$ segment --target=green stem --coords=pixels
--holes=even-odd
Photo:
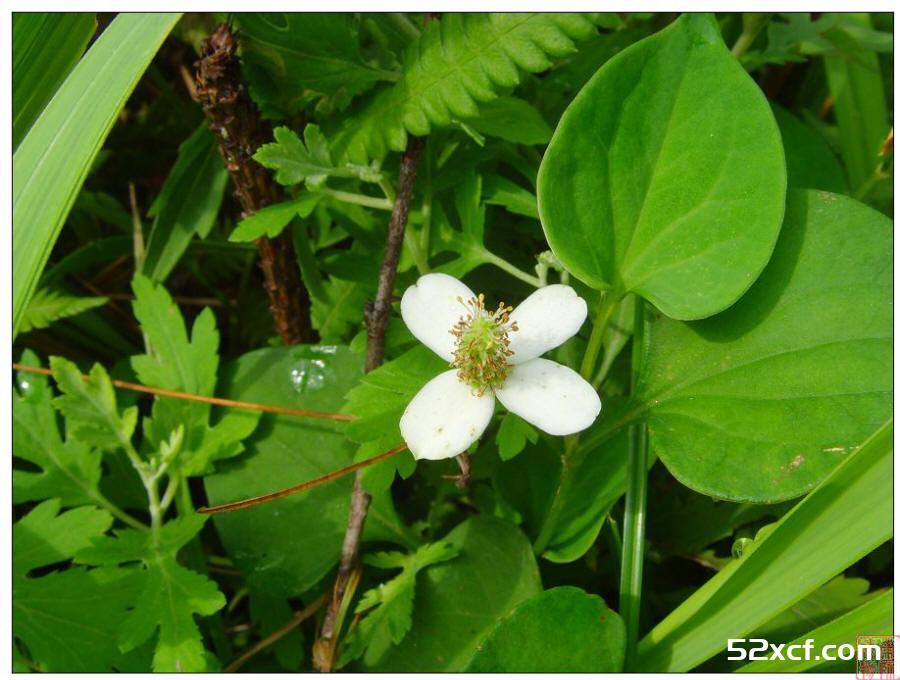
[[[328,301],[328,295],[318,268],[305,223],[301,223],[300,227],[292,231],[294,247],[302,279],[312,298],[317,300]]]
[[[496,266],[516,278],[536,288],[541,287],[541,283],[538,277],[529,274],[521,270],[502,258],[489,251],[485,250],[483,256],[485,262]]]
[[[147,530],[149,526],[132,517],[125,512],[101,494],[95,494],[91,496],[99,506],[102,507],[124,523],[135,529],[142,530]]]
[[[420,276],[428,273],[429,269],[427,261],[423,256],[416,238],[411,229],[406,229],[404,235],[404,243],[409,249],[415,265],[418,271]]]
[[[379,198],[366,195],[327,188],[323,188],[320,192],[342,202],[354,204],[381,210],[392,211],[394,203],[386,198]]]
[[[585,380],[589,380],[593,374],[602,344],[604,335],[609,321],[619,301],[619,296],[615,295],[610,291],[603,295],[595,320],[585,353],[581,364],[580,373]]]
[[[424,188],[421,211],[422,213],[422,224],[420,246],[420,250],[424,255],[426,266],[428,266],[428,260],[430,253],[430,243],[432,223],[432,188],[431,157],[432,153],[428,138],[425,138],[423,153],[424,179]]]
[[[625,623],[626,637],[625,670],[633,668],[639,632],[645,538],[648,459],[648,441],[646,423],[640,422],[631,425],[629,432],[629,446],[627,466],[627,488],[625,502],[623,542],[620,578],[620,613]],[[637,299],[635,303],[635,316],[632,352],[632,392],[637,382],[643,362],[643,338],[644,316],[643,300]]]
[[[745,13],[743,16],[743,29],[741,34],[733,46],[731,52],[736,59],[740,59],[749,49],[756,38],[765,26],[768,20],[768,15],[753,13]]]

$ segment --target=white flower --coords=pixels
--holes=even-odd
[[[459,455],[481,436],[492,418],[495,396],[506,408],[551,435],[568,435],[585,429],[593,423],[602,406],[595,389],[572,369],[538,356],[568,341],[579,329],[587,316],[586,304],[569,285],[551,285],[538,289],[513,311],[502,303],[496,312],[485,311],[483,296],[475,296],[463,282],[444,274],[426,274],[404,293],[401,303],[401,315],[413,335],[454,367],[428,382],[409,403],[400,421],[401,434],[416,459],[438,460]]]

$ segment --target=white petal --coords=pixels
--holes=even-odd
[[[585,301],[579,297],[574,289],[565,285],[555,284],[538,289],[522,302],[510,315],[510,321],[517,322],[518,330],[510,333],[510,350],[515,353],[509,359],[511,364],[520,364],[535,358],[560,345],[577,333],[587,316],[587,306]]]
[[[455,369],[443,373],[428,382],[416,395],[407,407],[400,421],[400,429],[404,440],[416,459],[438,460],[455,456],[463,452],[480,437],[489,423],[494,409],[494,399],[489,391],[480,397],[474,394],[471,387],[459,381]]]
[[[456,344],[456,338],[450,332],[455,324],[466,312],[464,305],[459,302],[458,297],[467,300],[474,297],[474,293],[462,282],[448,275],[439,273],[431,273],[420,277],[416,284],[406,290],[401,300],[401,314],[404,321],[415,337],[446,361],[452,361],[452,354]]]
[[[496,391],[497,398],[509,410],[550,435],[569,435],[588,428],[595,420],[602,408],[598,393],[578,373],[567,367],[546,359],[538,358],[514,367],[502,387]]]

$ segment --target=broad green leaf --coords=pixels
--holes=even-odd
[[[195,234],[204,239],[214,224],[222,203],[228,175],[212,133],[204,122],[179,148],[178,157],[148,213],[154,220],[148,238],[141,271],[153,281],[165,281],[184,253]]]
[[[245,242],[254,241],[263,236],[273,238],[279,235],[290,223],[297,216],[308,217],[319,202],[321,196],[313,193],[306,192],[296,199],[267,206],[240,221],[229,237],[231,242]]]
[[[62,439],[57,420],[57,414],[51,404],[52,394],[46,377],[21,372],[18,376],[19,391],[13,395],[13,456],[38,466],[39,471],[13,469],[13,503],[55,498],[65,506],[97,504],[100,497],[98,485],[101,475],[101,454],[80,442]],[[39,365],[34,355],[28,352],[22,361],[29,365]]]
[[[97,27],[93,13],[58,12],[54,13],[32,12],[16,12],[12,21],[12,85],[15,96],[13,100],[13,150],[15,150],[56,90],[81,57]]]
[[[346,526],[352,482],[352,474],[301,493],[247,509],[213,516],[224,546],[254,588],[273,596],[292,597],[301,595],[317,583],[337,563]],[[210,504],[218,504],[278,490],[311,479],[350,464],[355,447],[344,436],[345,425],[325,420],[266,414],[247,443],[247,453],[238,459],[221,464],[217,473],[203,478]],[[226,369],[222,379],[222,395],[232,398],[260,403],[335,412],[340,410],[347,390],[360,379],[362,359],[342,346],[301,346],[248,352]],[[386,497],[375,497],[366,525],[366,539],[406,543],[407,533]]]
[[[266,114],[282,118],[296,114],[311,97],[310,92],[325,95],[338,95],[348,98],[370,88],[380,80],[393,79],[393,74],[369,65],[361,55],[355,26],[356,20],[351,14],[334,12],[304,13],[253,13],[237,13],[236,18],[240,27],[242,60],[251,93]]]
[[[479,108],[478,117],[466,119],[466,123],[482,134],[519,144],[530,145],[544,145],[551,139],[552,131],[537,109],[523,99],[507,96],[482,104]]]
[[[90,545],[91,540],[103,534],[112,523],[112,517],[105,511],[90,507],[77,508],[58,515],[60,503],[50,499],[37,507],[13,526],[13,579],[12,583],[13,635],[24,642],[31,656],[41,670],[49,672],[109,672],[120,653],[115,641],[117,631],[136,593],[136,573],[132,570],[71,568],[37,577],[28,576],[29,571],[71,559],[77,551]]]
[[[848,644],[855,646],[859,643],[869,643],[860,639],[862,632],[891,631],[893,623],[893,588],[841,616],[811,630],[789,643],[803,645],[808,638],[814,640],[816,650],[822,650],[825,645],[835,645],[829,652],[832,657],[839,645]],[[811,671],[830,671],[853,672],[857,670],[855,659],[848,662],[838,662],[844,667],[838,668],[834,667],[835,662],[824,659],[820,651],[811,658],[802,660],[774,659],[763,661],[755,661],[738,668],[735,672],[762,672],[767,673],[784,672],[797,673]],[[880,638],[885,637],[879,633],[869,637]],[[873,643],[881,642],[876,639]]]
[[[842,167],[826,141],[817,131],[782,107],[773,104],[773,110],[780,129],[784,146],[787,168],[788,185],[792,188],[818,189],[838,193],[847,193],[847,184]]]
[[[536,546],[542,557],[550,561],[564,563],[571,562],[582,556],[596,540],[608,513],[625,491],[626,482],[627,438],[626,430],[622,430],[619,434],[596,447],[583,449],[571,456],[564,467],[553,495],[554,506],[542,523]]]
[[[650,325],[647,359],[636,397],[647,414],[652,447],[668,468],[684,484],[702,493],[736,501],[773,502],[798,496],[812,488],[891,414],[891,223],[883,215],[848,198],[822,192],[791,191],[784,226],[772,260],[756,284],[731,310],[704,321],[685,323],[657,317]]]
[[[635,291],[672,318],[689,319],[705,318],[730,306],[749,288],[769,259],[778,234],[784,208],[785,166],[778,130],[763,93],[724,46],[711,16],[686,13],[668,28],[629,47],[603,65],[566,110],[543,159],[538,177],[538,205],[547,240],[556,255],[573,274],[596,289],[611,289],[616,296]]]
[[[536,443],[539,435],[538,431],[526,421],[513,413],[507,413],[502,419],[495,437],[499,455],[502,460],[509,460],[516,456],[525,448],[527,442]]]
[[[77,556],[79,562],[109,566],[138,561],[142,564],[139,574],[139,591],[133,608],[119,625],[117,639],[122,652],[135,649],[159,631],[153,659],[153,670],[157,672],[192,672],[209,670],[200,632],[194,620],[194,614],[209,616],[225,606],[225,598],[212,580],[180,565],[176,559],[177,552],[200,531],[207,517],[195,514],[169,522],[163,526],[156,541],[150,532],[140,532],[130,529],[116,532],[115,536],[106,536],[95,539],[92,545],[80,551]]]
[[[67,418],[67,435],[76,441],[108,451],[121,448],[132,437],[138,416],[137,407],[130,407],[119,413],[112,384],[105,369],[97,363],[93,366],[86,381],[81,378],[81,372],[74,363],[59,357],[50,357],[50,366],[58,387],[62,394],[53,400],[53,406]]]
[[[65,220],[94,160],[125,102],[162,42],[179,18],[177,13],[124,13],[116,16],[59,88],[17,149],[13,159],[13,259],[16,265],[13,277],[13,334],[17,332],[27,305]]]
[[[357,164],[383,158],[389,150],[402,151],[406,146],[408,133],[425,136],[434,127],[448,126],[455,120],[472,118],[478,115],[482,103],[490,102],[519,83],[521,71],[532,73],[548,70],[553,60],[576,51],[575,41],[586,39],[595,32],[594,23],[599,21],[599,15],[539,13],[504,14],[500,13],[447,13],[438,21],[430,22],[406,52],[402,77],[397,83],[374,96],[359,116],[348,120],[337,143],[338,157],[346,157]]]
[[[87,297],[66,295],[46,288],[39,288],[29,302],[20,326],[20,332],[27,332],[34,329],[46,328],[57,320],[77,315],[83,312],[106,304],[108,298],[102,297]]]
[[[540,578],[530,545],[519,530],[507,522],[483,516],[476,516],[465,521],[446,536],[444,540],[459,549],[459,555],[452,560],[429,568],[418,578],[411,630],[399,645],[392,648],[377,666],[363,666],[367,670],[382,672],[458,672],[464,669],[482,637],[498,619],[510,612],[515,606],[540,592]]]
[[[402,569],[400,574],[363,594],[355,610],[357,615],[365,613],[365,617],[348,634],[341,652],[340,666],[364,655],[364,663],[368,665],[377,664],[391,647],[400,643],[411,628],[417,574],[426,568],[438,563],[445,562],[457,556],[458,548],[446,542],[424,544],[412,554],[396,553],[377,553],[364,558],[366,563],[382,569]]]
[[[621,672],[624,660],[625,628],[620,616],[608,608],[600,597],[588,594],[579,588],[564,586],[547,590],[521,604],[496,624],[480,643],[465,671],[472,673],[532,673],[536,672],[557,673],[608,673]]]
[[[838,467],[808,496],[796,506],[748,553],[730,563],[663,620],[640,642],[636,670],[644,672],[685,672],[724,649],[728,638],[742,638],[813,591],[892,536],[892,490],[887,480],[891,479],[893,423],[889,421]]]
[[[840,135],[842,156],[846,165],[851,188],[856,191],[868,180],[879,161],[878,153],[888,133],[890,126],[878,57],[867,49],[858,47],[850,52],[824,57],[829,90],[834,102],[834,112]],[[866,28],[872,26],[868,14],[843,15],[844,21]]]

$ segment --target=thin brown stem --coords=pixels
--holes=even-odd
[[[271,131],[248,95],[242,77],[240,64],[236,55],[237,41],[228,23],[223,23],[202,43],[200,59],[196,63],[196,92],[210,127],[216,137],[245,217],[268,205],[282,201],[281,190],[272,180],[268,172],[253,160],[252,155],[262,144],[271,138]],[[299,279],[293,245],[288,233],[284,232],[275,238],[261,237],[256,243],[272,312],[278,332],[285,344],[295,344],[310,340],[309,298]]]
[[[196,511],[203,514],[214,514],[232,511],[249,507],[302,492],[314,487],[327,483],[351,473],[375,464],[407,449],[406,444],[401,444],[391,449],[366,460],[360,461],[331,472],[319,477],[296,485],[263,495],[208,508],[200,508]],[[353,514],[353,509],[351,509],[351,517]]]
[[[315,411],[303,409],[299,409],[199,395],[161,388],[151,387],[140,384],[117,380],[111,380],[112,384],[118,388],[165,397],[205,403],[213,405],[292,416],[307,417],[337,421],[351,421],[358,417],[350,414]],[[52,376],[52,371],[48,369],[29,366],[17,363],[12,363],[13,369],[29,373]],[[81,379],[89,381],[89,376],[82,374]]]
[[[254,645],[231,663],[225,667],[224,672],[229,673],[235,672],[257,654],[274,644],[317,612],[327,600],[327,595],[323,594],[309,605],[296,612],[288,622],[265,638]]]
[[[392,300],[397,268],[399,261],[423,142],[421,138],[410,136],[406,150],[401,158],[396,197],[388,227],[384,257],[379,274],[376,296],[373,304],[366,314],[367,328],[367,342],[366,372],[372,371],[383,362],[385,350],[385,338],[392,309]],[[346,531],[342,547],[341,557],[329,607],[325,616],[317,645],[319,652],[314,659],[316,669],[322,672],[330,672],[333,667],[339,617],[349,578],[357,561],[362,534],[371,497],[362,486],[360,474],[357,472],[354,482]]]
[[[418,162],[422,146],[421,138],[410,136],[407,148],[401,159],[398,181],[397,194],[389,223],[383,262],[379,273],[378,286],[375,299],[371,309],[367,316],[367,330],[368,338],[366,362],[366,372],[372,371],[383,363],[385,347],[385,337],[391,313],[393,292],[413,190],[416,178]]]

